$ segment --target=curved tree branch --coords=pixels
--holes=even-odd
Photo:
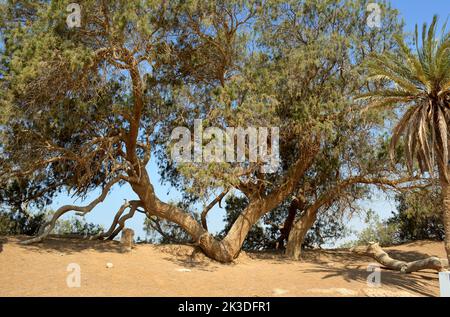
[[[95,236],[91,237],[91,239],[101,239],[109,237],[114,231],[118,222],[119,221],[121,216],[126,209],[130,207],[130,203],[129,202],[125,202],[119,209],[115,216],[111,225],[107,232],[103,232]]]
[[[107,239],[109,240],[113,240],[122,230],[125,226],[125,221],[133,217],[138,207],[140,206],[141,202],[139,201],[131,201],[130,203],[131,207],[129,212],[123,216],[118,220],[118,226]]]
[[[225,190],[218,196],[212,201],[206,207],[202,212],[201,215],[201,219],[202,225],[205,230],[208,230],[206,217],[207,217],[208,212],[219,202],[223,199],[223,197],[227,194],[229,190],[227,190],[229,189]]]
[[[40,229],[37,237],[27,240],[22,242],[22,244],[30,244],[40,242],[47,237],[54,228],[58,219],[67,212],[72,211],[78,211],[77,215],[83,215],[93,210],[99,203],[103,202],[112,186],[123,179],[119,176],[110,181],[103,189],[101,195],[89,204],[86,206],[82,206],[66,205],[61,207],[56,211],[51,220],[42,225]]]

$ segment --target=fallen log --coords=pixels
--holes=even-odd
[[[439,272],[445,270],[448,266],[448,261],[445,259],[441,259],[437,257],[429,257],[425,259],[409,262],[402,261],[391,258],[379,245],[378,243],[369,243],[369,246],[358,246],[350,249],[350,251],[360,254],[369,256],[375,259],[379,263],[385,267],[389,269],[399,271],[403,273],[409,273],[427,269],[435,270]]]

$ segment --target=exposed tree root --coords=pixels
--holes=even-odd
[[[443,270],[448,267],[448,260],[442,259],[435,257],[431,257],[424,259],[411,262],[407,262],[393,259],[380,247],[378,243],[371,243],[367,246],[360,246],[352,248],[351,251],[360,254],[367,255],[373,258],[382,265],[387,268],[393,270],[399,271],[403,273],[409,273],[427,269],[435,270],[439,272]]]

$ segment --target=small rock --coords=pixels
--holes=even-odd
[[[181,269],[176,269],[176,271],[181,272],[191,272],[191,270],[189,269],[183,268],[179,268]]]
[[[286,290],[277,288],[273,290],[273,293],[276,295],[282,295],[287,293],[290,291]]]
[[[113,264],[109,262],[107,263],[106,264],[106,268],[113,268]]]

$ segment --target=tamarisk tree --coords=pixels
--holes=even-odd
[[[96,238],[111,238],[123,228],[124,222],[139,211],[180,226],[208,256],[222,262],[230,262],[237,256],[250,229],[261,217],[294,196],[306,201],[305,215],[314,215],[321,208],[350,195],[362,184],[375,184],[395,187],[416,180],[410,177],[394,179],[384,164],[374,161],[374,151],[359,151],[360,155],[346,149],[369,148],[374,144],[369,123],[352,106],[351,94],[369,89],[362,81],[361,63],[369,52],[392,49],[391,35],[400,30],[394,11],[386,7],[382,17],[386,27],[371,31],[366,24],[366,1],[175,1],[91,0],[81,1],[81,25],[70,28],[66,25],[68,1],[11,1],[1,4],[1,30],[4,43],[1,62],[1,147],[0,157],[1,183],[7,185],[18,179],[39,183],[39,192],[35,191],[32,200],[63,189],[78,197],[84,197],[94,189],[101,188],[101,194],[86,206],[62,205],[29,243],[41,241],[52,231],[59,217],[73,211],[82,216],[104,201],[113,186],[128,183],[138,198],[119,206],[110,229]],[[177,126],[193,127],[196,119],[203,119],[203,127],[279,127],[281,167],[273,173],[261,173],[262,162],[204,162],[177,163],[170,160],[170,133]],[[157,197],[146,166],[154,155],[167,159],[162,162],[165,172],[177,179],[181,188],[198,197],[219,193],[206,207],[201,222],[178,205],[167,203]],[[230,190],[238,191],[247,197],[248,203],[221,241],[207,230],[206,217],[209,210]],[[289,237],[288,255],[298,258],[303,234],[316,217],[300,217]],[[341,163],[320,171],[320,162],[333,163],[335,159]],[[318,186],[317,175],[322,175],[322,185],[329,179],[333,180],[328,186]],[[365,139],[365,147],[358,144]]]
[[[357,200],[370,194],[370,187],[374,185],[382,188],[400,190],[412,186],[413,177],[405,175],[404,171],[394,171],[387,162],[385,141],[374,131],[383,125],[382,115],[371,113],[368,118],[352,103],[351,96],[376,88],[366,84],[363,61],[371,53],[395,48],[394,34],[401,32],[401,24],[397,23],[395,11],[385,6],[382,29],[369,29],[366,23],[366,1],[286,1],[282,3],[266,3],[264,16],[257,16],[253,25],[258,36],[249,40],[253,49],[238,65],[224,85],[214,86],[209,90],[203,90],[197,85],[194,93],[186,90],[177,109],[178,115],[166,126],[170,129],[181,124],[194,126],[193,121],[200,116],[204,116],[204,123],[213,126],[280,126],[281,169],[275,174],[258,174],[258,165],[238,166],[227,164],[186,164],[174,166],[167,155],[168,149],[163,148],[160,160],[165,181],[189,194],[189,198],[202,199],[211,188],[223,193],[233,188],[244,194],[247,202],[246,207],[230,228],[230,234],[235,229],[244,234],[240,239],[245,239],[249,226],[276,207],[289,206],[288,215],[281,230],[279,246],[287,239],[287,255],[296,259],[300,257],[301,247],[308,232],[322,213],[334,212],[337,217],[344,212],[355,210]],[[252,203],[260,202],[259,211],[252,212]],[[248,214],[257,216],[249,221]],[[211,96],[217,97],[211,105]],[[244,229],[238,224],[244,222]]]

